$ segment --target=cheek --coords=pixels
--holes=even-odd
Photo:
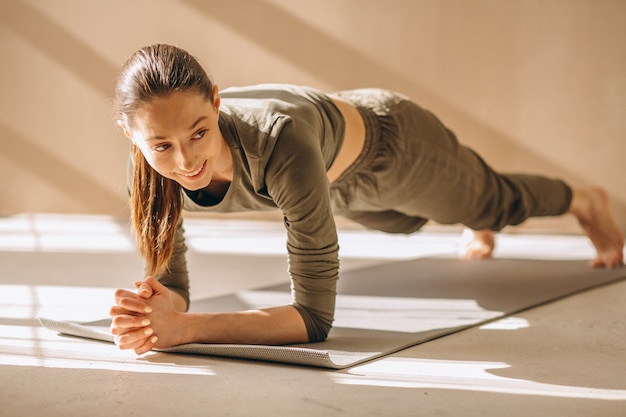
[[[167,177],[169,172],[171,171],[171,167],[169,162],[167,158],[159,157],[160,156],[154,157],[154,156],[150,159],[146,159],[150,166],[160,174]]]
[[[147,152],[144,148],[140,148],[141,151],[147,163],[157,172],[162,175],[167,171],[167,163],[166,158],[163,158],[162,156],[148,150]]]
[[[214,154],[220,151],[221,149],[221,136],[215,135],[214,135],[210,137],[203,143],[207,152]]]

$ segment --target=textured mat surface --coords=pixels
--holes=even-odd
[[[418,344],[592,288],[626,278],[626,269],[604,270],[589,269],[584,261],[493,260],[483,261],[462,261],[454,259],[419,259],[352,271],[342,274],[339,284],[335,324],[326,341],[321,343],[283,346],[235,345],[219,344],[189,344],[161,350],[167,352],[209,355],[269,361],[337,369],[349,367]],[[233,311],[285,304],[290,302],[289,285],[282,285],[192,302],[191,311]],[[108,320],[82,324],[45,318],[39,318],[43,326],[64,334],[112,342]]]

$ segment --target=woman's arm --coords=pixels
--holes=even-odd
[[[275,125],[271,137],[279,138],[263,147],[258,157],[249,159],[253,191],[270,199],[283,211],[287,238],[290,277],[292,281],[293,305],[230,313],[182,313],[188,306],[188,276],[184,258],[185,249],[182,225],[178,225],[174,257],[169,269],[156,278],[149,278],[152,295],[143,298],[138,294],[121,290],[116,293],[116,305],[110,310],[113,317],[112,331],[119,347],[143,353],[155,347],[166,347],[189,342],[278,344],[321,341],[325,339],[333,323],[339,263],[337,235],[330,200],[329,185],[325,162],[321,152],[317,128],[308,124],[306,118],[301,120],[298,129],[290,118],[282,117]],[[248,151],[254,156],[259,152],[252,146]]]
[[[122,349],[134,349],[137,354],[142,354],[154,348],[163,348],[186,343],[232,343],[255,344],[274,344],[297,343],[310,341],[301,313],[293,306],[285,306],[266,309],[227,313],[185,313],[189,305],[189,285],[185,257],[186,249],[182,220],[177,226],[176,240],[174,254],[168,270],[155,277],[151,277],[135,284],[137,293],[121,289],[115,292],[115,304],[109,312],[112,319],[111,332],[115,337],[116,344]]]
[[[307,331],[301,316],[293,306],[274,307],[265,309],[223,313],[186,313],[186,304],[181,296],[168,289],[152,277],[148,277],[140,284],[138,294],[123,290],[116,291],[116,305],[110,310],[113,318],[111,330],[115,337],[116,344],[122,349],[133,349],[138,354],[142,354],[154,348],[164,348],[189,343],[231,343],[272,345],[308,342]]]

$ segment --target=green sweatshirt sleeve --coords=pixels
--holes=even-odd
[[[189,280],[186,259],[186,254],[187,248],[185,242],[182,216],[176,227],[175,241],[173,255],[166,270],[155,275],[155,278],[170,290],[175,292],[181,296],[185,301],[188,309],[190,300],[189,289]]]
[[[330,201],[329,182],[327,178],[325,164],[319,149],[312,140],[304,140],[294,135],[302,135],[307,129],[294,129],[293,123],[286,122],[283,126],[266,170],[266,182],[269,193],[283,213],[286,231],[293,304],[302,316],[306,326],[310,342],[324,341],[333,323],[339,265],[338,254],[339,247],[336,229]]]

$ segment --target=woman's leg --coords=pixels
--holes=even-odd
[[[623,256],[624,238],[611,210],[607,193],[602,188],[596,187],[572,188],[572,200],[568,212],[576,217],[584,232],[596,249],[596,258],[589,263],[591,267],[610,268],[623,266]],[[463,259],[483,259],[490,258],[495,246],[494,233],[488,230],[477,230],[466,229],[462,235],[459,254]]]
[[[415,188],[416,192],[407,200],[411,205],[400,204],[399,210],[409,215],[417,215],[443,223],[462,223],[474,231],[465,239],[461,254],[465,259],[489,258],[494,248],[493,231],[500,230],[503,226],[521,224],[527,217],[546,216],[558,216],[568,213],[573,214],[596,249],[597,255],[589,264],[594,267],[617,267],[623,265],[623,255],[624,237],[612,213],[606,191],[597,187],[590,187],[573,189],[562,181],[534,175],[502,174],[495,172],[474,152],[458,143],[453,133],[444,127],[436,122],[430,126],[437,139],[430,141],[422,139],[422,152],[428,157],[421,160],[430,172],[431,184]],[[410,176],[420,179],[420,173],[415,172]]]
[[[382,217],[394,212],[392,228],[385,220],[384,230],[394,232],[411,232],[420,227],[407,227],[406,219],[430,219],[443,224],[460,223],[475,231],[470,240],[471,247],[465,254],[470,257],[489,257],[493,249],[493,234],[488,230],[497,231],[508,225],[520,224],[529,217],[544,216],[559,216],[569,212],[575,215],[599,254],[591,265],[611,267],[623,264],[623,237],[611,213],[606,193],[597,189],[572,189],[562,181],[535,175],[503,174],[496,172],[475,152],[459,143],[454,133],[445,127],[434,115],[411,102],[384,92],[376,94],[369,90],[353,98],[356,105],[367,104],[378,96],[382,103],[364,112],[370,145],[364,154],[358,167],[333,185],[334,200],[342,212],[381,212]],[[367,213],[367,226],[381,228],[381,218],[370,219],[371,213]],[[359,97],[367,101],[360,104]]]

